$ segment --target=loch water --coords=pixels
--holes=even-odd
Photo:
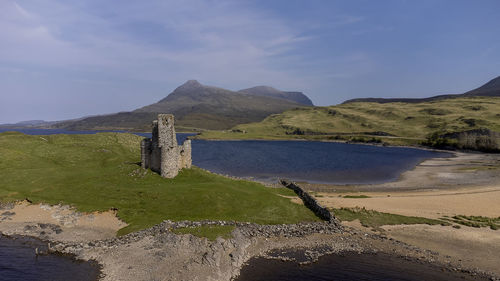
[[[99,266],[94,262],[85,262],[77,261],[70,257],[51,254],[43,254],[47,249],[47,244],[35,239],[22,237],[16,239],[10,238],[0,235],[0,280],[5,281],[16,281],[20,280],[27,281],[43,281],[47,280],[56,281],[65,281],[69,280],[76,281],[94,281],[98,279],[100,272]],[[40,254],[36,254],[35,249],[39,249]]]
[[[406,147],[390,147],[330,142],[298,141],[218,141],[192,140],[192,164],[215,173],[267,182],[276,182],[279,178],[316,183],[345,184],[358,184],[381,183],[396,180],[400,174],[413,168],[422,161],[430,158],[451,157],[451,153],[446,153]],[[104,131],[71,131],[60,129],[18,129],[17,131],[27,134],[36,135],[65,134],[94,134]],[[182,143],[186,138],[195,134],[183,133],[177,133],[178,143]],[[151,137],[151,133],[133,133],[145,137]],[[8,130],[0,128],[0,133]],[[122,131],[106,131],[110,132],[124,132]]]
[[[315,183],[346,184],[357,184],[380,183],[396,180],[400,174],[413,168],[425,159],[451,156],[451,154],[420,149],[401,147],[389,147],[329,142],[295,141],[213,141],[195,140],[192,144],[192,157],[194,165],[216,173],[268,182],[275,182],[280,178]]]
[[[454,272],[433,264],[410,260],[386,254],[368,254],[347,253],[343,254],[330,254],[319,258],[317,262],[306,265],[300,265],[296,262],[292,261],[283,261],[275,259],[269,259],[261,257],[250,259],[247,265],[242,268],[240,275],[235,281],[350,281],[354,280],[359,281],[444,281],[484,280],[485,281],[490,279],[480,276],[474,276],[460,272]]]

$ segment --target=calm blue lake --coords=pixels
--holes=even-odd
[[[192,140],[192,157],[194,165],[216,173],[270,182],[274,182],[280,178],[286,178],[296,181],[304,181],[316,183],[347,184],[357,184],[380,183],[396,180],[402,172],[413,168],[422,161],[426,159],[440,157],[448,157],[452,154],[412,148],[396,147],[388,147],[328,142],[284,141],[214,141]],[[47,129],[23,129],[17,131],[34,135],[61,134],[92,134],[102,131],[74,131]],[[179,144],[192,134],[182,134],[178,133],[177,137]],[[151,137],[151,133],[134,133],[141,136]]]
[[[211,141],[195,140],[192,145],[192,153],[193,163],[197,166],[217,173],[266,181],[275,181],[279,178],[286,178],[298,181],[304,181],[317,183],[354,184],[380,183],[395,180],[401,173],[414,167],[422,161],[429,158],[450,156],[450,154],[419,149],[399,147],[388,147],[326,142],[284,141]]]

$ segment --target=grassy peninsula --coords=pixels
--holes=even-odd
[[[500,132],[500,97],[463,97],[457,98],[415,103],[392,102],[388,103],[364,102],[356,102],[324,107],[295,108],[280,114],[271,115],[261,122],[239,125],[228,131],[205,131],[198,137],[208,139],[297,139],[320,140],[339,140],[361,142],[383,142],[398,145],[412,145],[421,144],[429,140],[433,134],[441,135],[483,128],[496,132]]]
[[[185,169],[174,179],[165,179],[154,173],[140,168],[140,136],[120,133],[101,133],[93,135],[55,135],[43,136],[27,135],[15,132],[0,133],[0,202],[7,202],[27,199],[34,203],[65,204],[74,206],[78,211],[89,212],[116,209],[119,217],[129,225],[118,232],[123,234],[149,227],[164,220],[228,220],[245,221],[266,224],[289,223],[318,220],[305,206],[295,204],[280,194],[294,196],[294,192],[284,189],[271,189],[257,183],[241,180],[233,180],[207,172],[199,168]]]

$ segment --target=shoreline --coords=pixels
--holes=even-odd
[[[38,238],[50,244],[50,251],[59,254],[69,254],[76,259],[86,261],[96,261],[101,267],[102,276],[99,280],[107,281],[114,280],[149,280],[154,277],[169,276],[174,280],[231,280],[237,276],[242,268],[252,257],[267,257],[274,251],[303,250],[316,259],[324,255],[352,252],[361,253],[383,253],[406,259],[410,258],[420,262],[431,263],[444,270],[459,271],[472,275],[479,275],[492,280],[500,280],[500,275],[463,264],[460,260],[402,242],[383,234],[366,231],[337,223],[319,222],[282,225],[261,225],[250,223],[227,221],[181,221],[175,222],[167,220],[153,227],[119,237],[111,237],[96,239],[85,239],[81,236],[77,239],[67,240],[60,237],[65,231],[69,231],[76,226],[59,225],[63,231],[58,233],[57,228],[52,231],[47,227],[37,233],[25,225],[33,225],[33,222],[16,222],[22,226],[6,232],[4,223],[0,223],[0,232],[8,236],[18,235]],[[236,227],[229,239],[218,238],[214,241],[187,234],[179,235],[172,232],[175,228],[194,227],[204,225],[232,225]],[[89,214],[74,214],[80,218]],[[286,261],[287,257],[277,257]],[[6,210],[4,204],[2,211]],[[86,227],[92,229],[91,225]]]
[[[0,232],[0,239],[4,239],[7,240],[7,247],[12,247],[13,243],[18,248],[20,243],[23,247],[32,249],[37,260],[40,258],[44,258],[48,256],[55,256],[59,259],[63,259],[63,263],[66,267],[68,263],[77,263],[78,272],[82,278],[85,276],[89,276],[89,269],[93,272],[90,274],[96,278],[85,278],[82,280],[89,280],[96,281],[100,280],[104,277],[102,264],[94,260],[87,260],[79,258],[75,254],[58,252],[51,250],[51,241],[41,239],[40,237],[29,235],[14,234],[12,235],[6,235]],[[4,248],[5,246],[5,241],[1,243]],[[63,272],[57,272],[57,274],[61,274]],[[79,267],[84,266],[84,269]],[[83,275],[80,273],[85,272]],[[50,265],[54,267],[54,264]]]
[[[366,184],[328,184],[304,182],[296,182],[309,191],[316,192],[348,192],[352,193],[363,192],[379,192],[388,191],[397,192],[399,191],[441,189],[458,189],[462,187],[472,188],[490,185],[500,185],[500,175],[497,174],[500,170],[500,154],[436,151],[450,153],[450,157],[437,157],[425,159],[421,161],[411,169],[407,170],[400,174],[396,180],[382,183]]]
[[[407,172],[403,173],[398,181],[379,185],[362,185],[343,186],[303,184],[302,187],[310,192],[324,206],[337,209],[344,208],[363,210],[372,210],[381,213],[440,220],[444,221],[457,216],[476,216],[493,219],[500,216],[500,154],[479,154],[457,153],[457,157],[446,159],[429,159]],[[500,231],[487,227],[478,228],[454,223],[450,226],[432,225],[384,225],[374,228],[362,226],[359,220],[343,223],[358,229],[383,235],[413,245],[459,259],[470,267],[487,269],[500,275],[500,270],[497,265],[500,261]]]
[[[403,236],[404,231],[394,227],[389,227],[383,232],[373,232],[367,229],[346,223],[342,228],[335,224],[330,225],[324,222],[289,225],[263,225],[218,221],[191,222],[187,221],[176,222],[166,221],[150,228],[119,237],[115,237],[116,231],[123,226],[112,212],[85,214],[78,213],[66,206],[33,205],[22,203],[0,204],[0,233],[7,235],[22,235],[41,238],[50,242],[53,252],[75,255],[76,259],[97,261],[102,267],[103,277],[99,280],[151,280],[169,276],[174,280],[232,280],[252,257],[266,256],[270,251],[282,249],[301,249],[310,251],[317,257],[328,253],[337,254],[351,251],[362,253],[380,252],[434,264],[442,268],[465,272],[472,275],[477,274],[495,280],[500,280],[500,272],[487,271],[448,253],[427,249],[422,236],[414,241]],[[499,177],[497,170],[467,169],[475,166],[487,167],[492,160],[500,165],[499,155],[455,153],[458,155],[447,160],[433,158],[423,161],[413,169],[406,172],[395,182],[359,187],[343,186],[342,194],[365,192],[419,192],[449,191],[457,188],[457,181],[469,180],[464,182],[476,189],[484,183],[475,176],[490,174],[497,175],[486,181],[495,180],[495,185]],[[192,227],[206,224],[225,225],[237,225],[230,239],[218,238],[214,241],[188,234],[180,235],[174,234],[171,230],[177,227]],[[328,188],[328,192],[336,191],[337,186],[307,186],[300,185],[318,193],[317,188]],[[458,168],[457,174],[464,174],[464,178],[457,178],[449,173]],[[444,182],[442,177],[430,177],[445,172],[445,179],[452,179],[452,182]],[[414,231],[427,228],[427,226],[413,225]],[[325,253],[314,249],[325,247],[332,251]],[[23,207],[27,212],[24,217],[21,216]],[[99,221],[108,229],[99,228]],[[108,220],[100,220],[106,215],[113,223]],[[477,163],[478,159],[483,159],[482,166]],[[428,176],[424,182],[422,175]],[[21,205],[20,209],[14,209],[17,205]],[[316,197],[320,202],[323,197]],[[38,221],[32,218],[38,216]]]
[[[428,263],[447,271],[464,273],[471,276],[480,276],[489,280],[500,280],[500,275],[465,266],[460,261],[392,239],[386,236],[362,231],[349,227],[323,222],[286,225],[258,225],[251,223],[242,223],[219,221],[203,221],[199,222],[183,221],[179,222],[166,221],[154,227],[114,238],[82,242],[58,241],[48,240],[51,245],[51,253],[68,254],[79,260],[96,261],[101,267],[102,274],[99,280],[148,280],[165,276],[172,278],[164,280],[232,280],[238,276],[240,271],[252,257],[271,257],[282,260],[291,260],[285,255],[276,255],[272,253],[287,251],[306,251],[311,258],[310,263],[325,255],[352,253],[363,254],[381,253],[416,262]],[[214,242],[188,234],[176,235],[170,230],[180,227],[207,225],[237,225],[230,239],[217,238]]]
[[[450,150],[435,148],[429,146],[425,146],[420,144],[416,145],[407,144],[401,145],[386,143],[381,143],[361,142],[341,140],[317,139],[285,138],[282,139],[278,138],[272,138],[268,139],[262,138],[237,139],[237,138],[218,139],[214,138],[197,138],[196,136],[200,135],[200,132],[193,131],[183,132],[179,131],[178,134],[191,134],[193,135],[186,138],[193,140],[216,141],[288,141],[311,142],[318,142],[337,143],[361,145],[384,147],[407,148],[419,149],[423,150],[447,153],[453,154],[453,153],[484,154],[491,154],[491,153],[473,150],[468,150],[450,149]],[[52,130],[64,130],[72,132],[94,132],[103,133],[108,132],[134,134],[139,133],[151,133],[148,131],[136,131],[138,130],[131,131],[120,129],[110,129],[94,130],[90,129],[80,130],[56,129],[52,128],[24,128],[13,128],[12,131],[4,131],[0,133],[7,132],[20,132],[19,130],[27,129]],[[2,130],[7,130],[12,128],[0,128]]]

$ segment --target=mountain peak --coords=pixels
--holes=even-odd
[[[198,87],[202,87],[203,85],[196,80],[189,80],[185,82],[185,83],[178,87],[178,88],[185,87],[193,88]]]
[[[205,86],[200,83],[196,80],[188,80],[183,84],[176,88],[169,96],[172,95],[176,96],[177,95],[181,95],[190,94],[196,92],[197,92],[205,87]],[[167,99],[168,97],[168,96],[162,100],[162,101]]]

